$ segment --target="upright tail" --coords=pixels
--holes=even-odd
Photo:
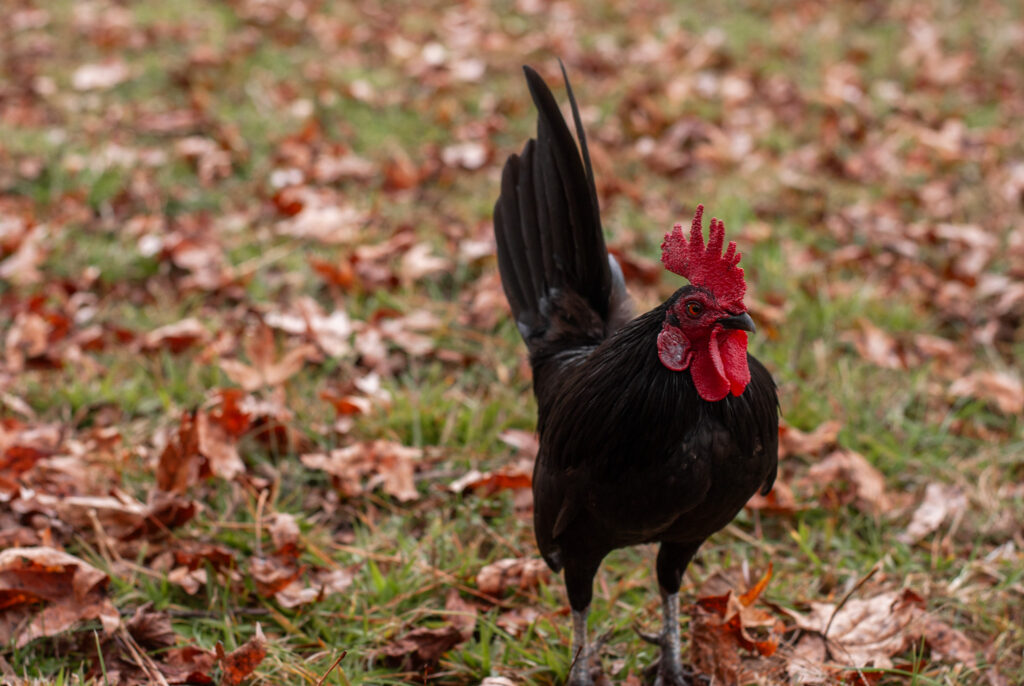
[[[531,67],[523,66],[528,85],[538,112],[537,137],[528,141],[520,155],[510,155],[503,170],[501,192],[493,210],[499,269],[504,290],[535,367],[572,349],[591,348],[632,317],[632,307],[618,263],[607,252],[601,226],[593,170],[577,105],[563,64],[562,68],[579,144],[575,142],[554,97],[542,78]]]

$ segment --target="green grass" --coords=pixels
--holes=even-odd
[[[226,349],[141,352],[137,340],[69,356],[62,368],[5,372],[2,389],[76,440],[95,427],[115,426],[122,436],[109,484],[146,501],[165,432],[231,382],[218,363],[220,357],[246,358],[240,345],[261,315],[311,295],[328,313],[339,308],[361,323],[383,310],[433,312],[443,324],[428,334],[440,352],[409,358],[387,343],[399,362],[380,382],[392,398],[358,417],[347,436],[325,430],[336,418],[320,395],[370,372],[356,354],[309,364],[281,387],[252,393],[287,408],[306,451],[383,438],[426,449],[413,503],[401,503],[379,492],[350,499],[334,491],[330,477],[303,467],[296,451],[246,436],[239,445],[248,473],[234,483],[206,479],[188,492],[201,511],[166,541],[140,541],[119,560],[90,531],[56,527],[59,545],[110,574],[114,605],[127,617],[144,602],[169,615],[181,645],[240,647],[261,623],[270,651],[255,673],[254,683],[314,683],[347,651],[325,683],[475,683],[492,674],[525,683],[560,684],[568,675],[570,626],[561,579],[509,594],[495,607],[471,594],[480,567],[503,557],[535,556],[531,524],[510,493],[452,495],[447,485],[469,469],[494,470],[517,456],[499,437],[506,428],[533,430],[536,407],[518,333],[504,313],[493,331],[467,325],[468,293],[496,264],[459,258],[461,241],[486,238],[503,160],[533,134],[534,116],[518,65],[553,66],[556,54],[565,58],[596,150],[598,186],[632,189],[601,197],[608,240],[655,259],[663,232],[701,201],[734,231],[764,222],[770,234],[741,245],[752,298],[786,308],[783,322],[750,345],[778,379],[786,423],[806,431],[832,418],[842,422],[839,443],[875,464],[906,509],[877,516],[821,505],[811,489],[797,489],[803,509],[790,517],[745,513],[703,547],[683,585],[687,600],[713,572],[736,565],[775,566],[766,598],[787,608],[836,599],[878,562],[873,589],[913,588],[927,597],[927,608],[978,643],[987,660],[974,672],[934,658],[918,645],[880,671],[882,684],[984,683],[989,664],[1011,684],[1024,680],[1019,529],[1024,421],[982,399],[948,397],[949,366],[935,359],[906,370],[883,369],[860,357],[849,338],[866,319],[910,349],[916,333],[942,336],[955,344],[971,370],[1013,368],[1024,353],[1019,311],[1006,315],[966,278],[967,314],[939,292],[962,249],[929,233],[937,223],[978,224],[1000,242],[982,270],[1020,284],[1020,205],[1006,199],[1008,169],[1024,157],[1019,46],[988,38],[1022,21],[1012,2],[975,13],[950,2],[921,9],[938,33],[943,58],[968,51],[974,61],[962,82],[936,87],[901,52],[910,41],[905,10],[847,3],[786,9],[758,0],[703,7],[658,2],[640,14],[615,1],[573,10],[572,31],[548,13],[478,8],[458,12],[443,5],[293,3],[310,15],[259,17],[256,3],[139,3],[122,8],[129,28],[90,29],[71,1],[47,4],[48,24],[13,35],[0,82],[26,83],[22,68],[54,80],[56,92],[25,97],[40,119],[26,125],[0,99],[0,202],[24,201],[47,230],[40,283],[0,283],[0,330],[8,333],[34,296],[69,319],[72,333],[92,324],[138,333],[193,316],[212,333],[235,336]],[[380,170],[371,179],[306,184],[371,216],[356,243],[373,246],[407,228],[454,264],[447,272],[391,287],[336,288],[314,273],[309,258],[347,262],[356,247],[300,241],[277,234],[271,171],[346,151],[365,157]],[[641,675],[657,654],[633,632],[660,622],[651,547],[610,554],[598,575],[590,629],[609,633],[603,666],[614,682]],[[301,564],[351,570],[352,587],[296,609],[259,595],[248,565],[271,541],[256,520],[273,512],[293,513],[302,528]],[[710,154],[703,133],[685,144],[694,161],[676,176],[657,175],[638,152],[627,103],[642,93],[662,111],[662,128],[691,117],[734,137],[749,133],[752,153],[738,161]],[[216,244],[229,268],[254,268],[241,283],[213,292],[185,286],[188,272],[140,251],[132,219],[162,216],[165,234],[190,231]],[[46,683],[105,683],[96,655],[93,621],[63,636],[0,652],[16,673]],[[475,631],[422,674],[390,665],[378,651],[412,629],[446,624],[445,597],[452,591],[478,606]],[[149,567],[157,553],[196,541],[223,545],[235,555],[233,572],[214,571],[193,596]],[[961,484],[972,504],[952,534],[948,524],[917,546],[896,542],[926,484]],[[178,139],[195,134],[212,140],[230,155],[230,173],[208,180],[175,150]],[[77,93],[69,87],[76,67],[114,57],[126,61],[133,77],[107,91]],[[479,58],[487,65],[483,80],[464,82],[423,66],[421,48],[434,40],[448,46],[448,59]],[[440,149],[467,139],[487,144],[491,161],[475,172],[440,168]],[[194,108],[203,114],[198,130],[151,134],[136,127],[142,114]],[[963,121],[968,141],[958,156],[922,144],[921,130],[940,131],[947,120]],[[854,71],[865,95],[859,103],[837,102],[822,89],[839,64]],[[427,174],[412,190],[390,191],[384,169],[403,155]],[[920,199],[921,188],[938,179],[951,187],[949,214]],[[796,485],[817,457],[788,456],[780,478]],[[304,121],[289,108],[299,98],[309,101],[320,132],[303,143]],[[888,216],[916,240],[912,255],[874,221]],[[113,144],[163,162],[101,163]],[[752,99],[731,103],[718,90],[731,78],[753,85]],[[637,300],[651,306],[676,286],[668,275],[655,287],[638,287]],[[686,60],[712,29],[722,42],[696,67]],[[834,263],[829,256],[854,245],[867,247],[868,259]],[[507,611],[537,611],[536,619],[510,632]],[[356,80],[372,85],[373,103],[349,97]],[[975,334],[994,320],[999,326],[991,344],[978,344]],[[874,87],[885,80],[905,95],[887,102]],[[300,344],[299,338],[276,331],[278,352]],[[1017,546],[1008,559],[985,559],[1008,540]],[[849,220],[845,213],[863,204],[875,213]],[[464,54],[457,41],[479,29]],[[207,50],[216,64],[189,63]],[[398,271],[397,254],[381,264]]]

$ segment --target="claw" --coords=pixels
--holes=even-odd
[[[634,625],[633,627],[636,634],[647,643],[661,647],[664,642],[664,638],[661,633],[655,634],[647,633],[641,630],[638,625]]]

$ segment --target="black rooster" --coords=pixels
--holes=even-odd
[[[541,553],[553,571],[563,570],[573,617],[573,658],[570,684],[592,684],[593,646],[587,641],[586,626],[594,576],[603,558],[615,548],[659,541],[656,569],[663,603],[664,629],[649,639],[661,646],[656,684],[683,684],[688,682],[681,665],[678,595],[682,574],[701,544],[713,533],[727,525],[756,491],[767,492],[773,484],[777,466],[778,406],[775,384],[768,371],[746,352],[747,333],[756,330],[743,302],[746,285],[733,242],[723,256],[724,226],[713,218],[705,247],[699,206],[687,241],[679,225],[664,239],[662,259],[667,269],[691,281],[659,306],[635,319],[619,265],[605,248],[591,163],[576,102],[562,67],[579,143],[578,149],[550,90],[534,69],[523,67],[538,114],[537,137],[506,161],[493,219],[503,288],[529,352],[538,404],[540,447],[533,478],[535,535]]]

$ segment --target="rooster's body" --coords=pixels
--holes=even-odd
[[[712,221],[710,244],[705,251],[699,209],[689,244],[678,230],[666,238],[663,257],[667,267],[692,281],[655,309],[635,318],[619,266],[606,251],[586,141],[571,88],[568,92],[583,159],[549,89],[535,71],[525,67],[528,85],[539,112],[537,138],[506,162],[494,219],[502,284],[529,352],[538,404],[539,453],[534,471],[535,533],[540,552],[554,571],[563,570],[574,621],[575,662],[571,683],[590,684],[591,645],[586,640],[586,618],[592,596],[592,580],[602,560],[612,549],[658,541],[657,576],[663,600],[665,627],[655,640],[662,647],[658,684],[682,683],[677,594],[685,568],[706,538],[729,523],[753,493],[770,489],[776,473],[778,422],[775,384],[766,369],[746,352],[746,332],[754,327],[741,302],[745,286],[734,245],[721,256],[723,226]]]

